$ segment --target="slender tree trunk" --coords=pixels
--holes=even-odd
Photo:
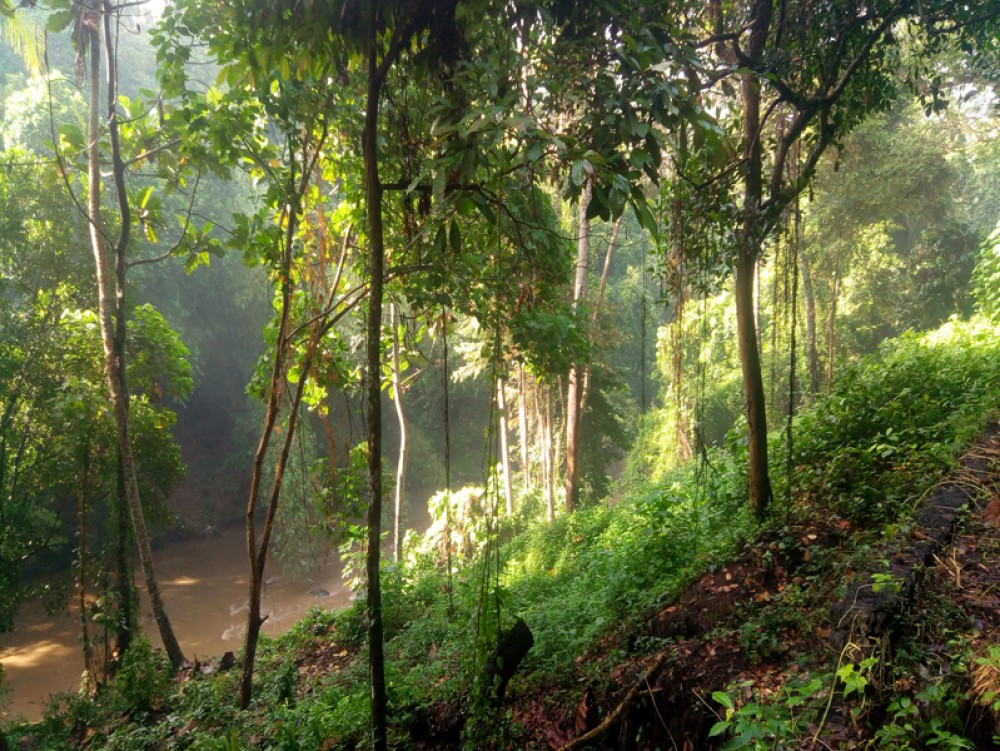
[[[565,435],[565,420],[557,427],[558,422],[557,418],[560,414],[565,415],[566,409],[565,398],[567,388],[561,377],[557,377],[554,388],[550,387],[551,417],[550,423],[552,427],[551,441],[552,449],[552,475],[554,487],[557,481],[558,469],[558,459],[564,455],[562,440]]]
[[[591,310],[589,325],[589,330],[591,337],[596,330],[602,306],[612,260],[617,240],[622,224],[623,216],[619,216],[612,225],[607,251],[605,256],[597,294]],[[584,370],[583,386],[580,401],[580,412],[581,416],[586,413],[589,395],[590,381],[590,364],[588,363]]]
[[[577,506],[579,492],[579,469],[578,465],[580,425],[582,421],[581,398],[585,366],[574,361],[569,370],[565,415],[566,419],[566,454],[565,509],[570,512]],[[587,217],[587,212],[592,196],[592,182],[589,175],[585,181],[579,203],[579,218],[577,228],[577,257],[573,301],[573,309],[578,315],[586,298],[586,284],[589,265],[589,245],[590,223]]]
[[[691,457],[690,444],[687,437],[687,427],[684,415],[685,400],[684,375],[684,326],[686,301],[683,273],[674,292],[674,314],[670,329],[671,361],[671,386],[675,419],[674,434],[676,457],[679,461],[686,461]]]
[[[108,122],[114,180],[120,219],[119,235],[114,248],[116,275],[112,278],[105,235],[101,220],[101,192],[99,134],[100,67],[98,61],[101,39],[95,23],[89,33],[91,64],[89,80],[88,159],[88,218],[98,286],[98,312],[105,358],[105,369],[113,410],[131,520],[150,603],[167,655],[174,666],[179,667],[185,659],[173,631],[160,594],[153,564],[150,543],[138,490],[136,469],[129,424],[129,397],[127,388],[124,344],[125,336],[125,256],[129,242],[131,219],[124,182],[125,167],[118,146],[116,65],[111,28],[111,2],[103,0],[103,21],[108,88],[107,96]],[[95,22],[99,15],[91,11]]]
[[[402,388],[400,366],[400,351],[397,315],[397,307],[393,302],[390,306],[391,318],[391,325],[393,333],[392,354],[393,365],[392,373],[393,398],[399,429],[399,446],[394,493],[393,537],[393,551],[395,560],[399,560],[401,553],[401,519],[407,461],[407,438],[406,423],[402,400]]]
[[[760,93],[759,83],[752,75],[743,75],[741,79],[743,111],[743,154],[745,161],[743,224],[738,250],[735,291],[738,336],[749,434],[748,492],[751,506],[758,516],[766,514],[772,495],[768,469],[766,403],[761,367],[754,290],[760,250],[760,212],[763,198]],[[756,61],[763,52],[770,26],[772,9],[771,0],[755,0],[747,54],[751,61]]]
[[[281,295],[279,326],[275,342],[264,427],[254,457],[245,520],[247,549],[250,568],[250,582],[244,652],[239,687],[239,707],[247,709],[252,698],[255,660],[261,627],[266,619],[261,614],[261,597],[270,541],[273,532],[289,457],[297,429],[299,409],[319,344],[326,329],[340,282],[348,247],[346,239],[342,248],[335,278],[329,286],[328,297],[319,307],[319,313],[313,316],[304,354],[298,364],[298,379],[289,404],[286,428],[276,464],[263,527],[258,539],[256,527],[256,517],[264,464],[271,439],[275,433],[283,394],[288,386],[287,368],[289,348],[292,284],[291,278],[293,253],[302,210],[302,198],[308,186],[312,169],[308,145],[303,142],[301,175],[296,181],[295,148],[289,147],[289,175],[286,188],[287,194],[282,213],[284,232],[279,271]],[[320,152],[324,141],[321,137],[314,145],[313,158]]]
[[[647,387],[647,350],[648,306],[645,285],[640,302],[640,313],[639,317],[640,329],[640,352],[639,363],[640,385],[640,414],[645,414],[648,410]],[[645,281],[645,267],[643,272]]]
[[[529,443],[530,437],[527,419],[527,403],[528,397],[527,384],[522,363],[518,363],[517,369],[518,381],[517,397],[518,409],[518,424],[519,442],[522,483],[522,491],[526,494],[530,492],[532,484],[531,469],[529,458]]]
[[[835,327],[840,288],[841,273],[840,273],[839,261],[835,273],[832,297],[829,314],[827,330],[827,338],[828,342],[827,351],[827,381],[826,386],[827,394],[831,393],[834,374],[835,350]]]
[[[805,247],[804,248],[797,238],[799,270],[802,283],[805,311],[807,365],[809,376],[809,394],[814,397],[819,391],[820,384],[819,361],[817,342],[816,319],[816,306],[811,276],[811,270]]]
[[[239,708],[248,709],[252,696],[254,667],[260,628],[263,622],[260,611],[260,602],[262,587],[262,573],[257,566],[258,556],[258,543],[256,531],[256,511],[266,454],[279,414],[286,353],[286,341],[291,290],[287,262],[281,280],[282,293],[280,321],[275,343],[269,392],[263,429],[254,457],[245,520],[247,549],[251,576],[248,598],[248,614],[239,690]],[[288,218],[289,229],[293,221]]]
[[[89,443],[83,449],[77,487],[78,549],[78,565],[77,569],[78,602],[80,613],[82,646],[85,671],[91,684],[96,684],[97,675],[90,633],[86,595],[88,578],[87,565],[88,545],[87,502],[89,490],[90,462],[91,453]]]
[[[370,286],[367,322],[367,414],[369,491],[367,557],[367,591],[366,600],[368,632],[372,746],[373,751],[385,751],[387,747],[387,716],[380,572],[380,549],[382,505],[381,356],[380,338],[382,321],[384,250],[382,215],[383,194],[378,172],[378,114],[383,76],[377,61],[377,36],[373,22],[371,44],[368,54],[368,83],[363,135],[363,154],[370,263],[369,268]]]
[[[261,596],[270,542],[273,532],[288,462],[295,436],[299,410],[311,368],[323,331],[322,321],[317,320],[312,327],[305,354],[299,366],[300,374],[289,405],[287,423],[276,465],[263,528],[258,541],[254,536],[250,542],[251,564],[251,586],[240,688],[240,702],[243,709],[247,708],[252,697],[252,682],[256,652],[261,627],[267,618],[261,615]],[[248,535],[254,532],[251,513],[251,518]]]
[[[116,463],[116,525],[117,540],[115,548],[116,554],[116,582],[119,600],[119,614],[117,619],[116,648],[118,655],[123,655],[130,644],[137,619],[135,611],[136,601],[131,574],[130,557],[131,541],[127,495],[125,489],[124,470],[119,459]],[[104,659],[110,659],[110,653]]]
[[[547,517],[550,522],[554,520],[555,512],[555,480],[553,434],[552,385],[546,384],[544,388],[544,418],[543,441],[543,456],[544,488],[547,511]]]
[[[547,460],[545,438],[545,426],[542,385],[538,380],[534,380],[532,387],[532,405],[534,414],[535,428],[533,436],[533,444],[540,474],[539,488],[545,497],[547,484]]]
[[[514,510],[512,486],[510,467],[508,435],[507,407],[504,382],[502,378],[496,378],[496,391],[498,418],[498,427],[500,446],[502,475],[507,517],[513,516]]]

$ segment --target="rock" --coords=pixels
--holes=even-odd
[[[309,591],[317,598],[328,597],[332,594],[328,590],[320,588]]]

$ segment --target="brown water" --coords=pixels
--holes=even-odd
[[[175,632],[188,659],[206,658],[237,650],[243,645],[249,580],[244,531],[234,528],[216,538],[171,544],[153,552],[160,587]],[[77,690],[84,670],[80,642],[80,618],[76,608],[49,617],[40,606],[27,606],[20,613],[13,632],[0,635],[0,664],[3,668],[5,693],[0,699],[0,721],[20,717],[33,721],[39,719],[52,693]],[[342,584],[338,562],[334,559],[307,577],[285,577],[274,563],[268,566],[261,611],[268,616],[262,631],[273,636],[287,630],[315,605],[330,609],[348,604],[351,594]],[[153,620],[147,609],[141,628],[155,646],[161,645]],[[326,590],[331,596],[316,597],[315,590]]]

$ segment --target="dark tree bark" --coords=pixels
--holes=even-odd
[[[368,632],[372,747],[374,751],[384,751],[387,747],[387,716],[380,572],[380,554],[382,505],[381,352],[380,342],[382,319],[384,262],[384,243],[382,213],[383,192],[379,177],[378,119],[383,80],[391,58],[386,56],[379,65],[376,50],[378,46],[377,24],[373,22],[368,55],[368,73],[366,106],[363,134],[363,154],[369,250],[369,290],[367,322],[367,430],[369,503],[367,517],[368,532],[366,569],[367,581],[366,605]]]
[[[117,620],[116,651],[122,656],[130,645],[136,620],[135,605],[136,598],[132,582],[130,559],[131,539],[127,496],[125,490],[124,469],[118,460],[116,475],[116,519],[115,523],[117,538],[115,550],[116,582],[119,600],[119,616]]]
[[[743,114],[743,137],[742,154],[745,162],[743,220],[738,252],[735,288],[738,338],[749,432],[749,456],[748,485],[750,504],[757,515],[765,515],[772,498],[768,467],[766,406],[756,323],[754,289],[755,273],[761,250],[763,221],[761,214],[763,201],[762,156],[760,104],[760,85],[756,77],[745,73],[741,78]],[[752,23],[746,54],[751,64],[758,62],[763,51],[770,27],[772,11],[772,0],[755,0]]]

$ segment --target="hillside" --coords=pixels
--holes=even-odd
[[[997,506],[1000,489],[1000,429],[991,420],[1000,404],[1000,343],[993,325],[977,320],[898,340],[853,366],[832,393],[795,419],[790,467],[772,517],[760,525],[745,510],[739,441],[640,487],[627,488],[617,505],[586,508],[546,523],[463,530],[470,554],[450,580],[438,561],[441,540],[433,527],[424,540],[411,540],[407,561],[384,568],[391,733],[396,748],[985,748],[995,747],[1000,699]],[[21,749],[341,749],[366,747],[367,703],[363,611],[357,607],[334,612],[316,610],[288,633],[263,645],[257,699],[245,713],[235,709],[232,659],[190,666],[173,678],[164,656],[141,646],[130,649],[115,680],[96,694],[62,696],[41,724],[6,728],[6,746]],[[509,685],[499,691],[484,645],[510,631],[517,618],[527,624],[534,642]],[[787,454],[787,437],[774,436],[776,455]]]

